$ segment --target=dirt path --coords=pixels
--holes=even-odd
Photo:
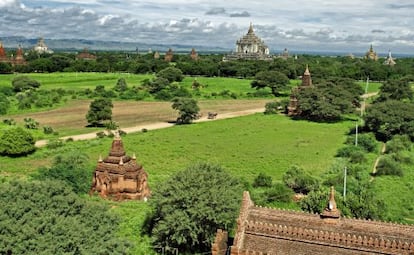
[[[256,113],[264,112],[264,107],[262,108],[258,108],[240,111],[226,113],[220,114],[219,112],[215,119],[208,119],[206,115],[193,122],[200,122],[211,121],[230,118],[248,115]],[[155,123],[139,125],[137,126],[123,128],[121,129],[127,133],[141,132],[144,129],[148,130],[152,130],[165,128],[174,126],[174,123],[162,122],[155,122]],[[85,140],[92,139],[96,138],[96,132],[91,132],[93,133],[89,133],[77,135],[61,137],[59,139],[65,140],[71,138],[76,141],[77,140]],[[36,147],[42,147],[47,144],[48,140],[38,140],[35,144]]]
[[[382,155],[385,153],[386,149],[386,143],[383,143],[382,148],[380,154],[377,158],[373,167],[372,174],[374,177],[375,175],[377,170],[377,166]],[[371,180],[372,182],[373,178],[373,176]]]

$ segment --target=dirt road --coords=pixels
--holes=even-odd
[[[260,108],[253,109],[240,111],[225,113],[222,114],[218,113],[215,119],[208,119],[207,116],[203,116],[199,119],[193,122],[200,122],[211,121],[230,118],[248,115],[256,113],[264,112],[264,107]],[[152,130],[170,127],[175,125],[173,123],[163,122],[157,122],[153,123],[136,126],[123,128],[120,128],[127,133],[131,133],[138,132],[142,131],[144,129],[148,130]],[[59,139],[65,140],[71,138],[74,140],[85,140],[92,139],[96,138],[96,132],[92,132],[94,133],[89,133],[77,135],[61,137]],[[35,144],[36,147],[41,147],[47,144],[48,140],[38,140]]]

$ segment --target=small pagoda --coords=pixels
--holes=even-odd
[[[24,55],[23,50],[21,46],[22,45],[19,45],[17,51],[16,50],[16,55],[12,61],[13,65],[24,65],[26,64],[26,60],[24,59]]]
[[[135,154],[131,157],[126,155],[121,138],[117,132],[114,138],[109,155],[103,159],[100,157],[94,173],[90,194],[91,195],[97,192],[101,197],[116,200],[123,200],[127,199],[136,200],[142,200],[146,201],[150,195],[150,189],[148,185],[148,176],[141,164],[138,163]]]
[[[290,98],[289,104],[287,108],[289,117],[290,116],[295,116],[300,114],[299,104],[298,100],[297,95],[300,91],[301,90],[312,87],[312,80],[308,65],[307,65],[304,73],[302,77],[302,81],[301,85],[295,88],[293,88],[291,93]]]
[[[3,63],[8,63],[10,62],[9,58],[8,58],[5,50],[1,41],[0,42],[0,62]]]
[[[174,55],[172,50],[170,47],[169,49],[166,53],[164,57],[164,61],[169,62],[171,62],[173,59],[173,55]]]
[[[190,53],[190,58],[195,61],[199,60],[199,58],[198,54],[194,48],[193,47]]]

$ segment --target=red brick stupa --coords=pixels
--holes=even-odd
[[[126,155],[121,138],[117,133],[113,141],[111,149],[108,156],[104,159],[100,157],[97,166],[93,175],[93,180],[90,192],[92,194],[98,192],[101,197],[117,200],[131,199],[140,200],[146,200],[150,195],[150,190],[147,182],[148,176],[142,166],[137,161],[135,155],[131,157]]]

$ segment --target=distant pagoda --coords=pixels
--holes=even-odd
[[[373,50],[373,47],[371,43],[370,48],[366,54],[365,55],[365,59],[377,61],[378,59],[377,53]]]
[[[392,58],[391,50],[389,50],[388,55],[388,56],[384,62],[384,65],[393,66],[396,64],[396,63],[393,57]]]
[[[148,185],[148,176],[143,167],[137,161],[135,155],[131,157],[126,155],[121,138],[118,133],[114,139],[108,156],[104,160],[100,157],[94,173],[90,194],[97,192],[102,197],[117,200],[131,199],[138,200],[146,200],[150,195],[150,189]]]
[[[10,62],[9,58],[8,58],[5,50],[3,46],[3,44],[0,40],[0,63],[8,63]]]
[[[272,60],[272,58],[269,54],[269,49],[267,45],[255,34],[252,23],[250,23],[250,26],[246,35],[245,35],[236,42],[236,50],[234,53],[227,55],[223,58],[223,61],[228,61],[241,59],[254,60]]]
[[[173,59],[173,52],[171,48],[169,48],[169,49],[166,53],[164,57],[164,61],[169,62],[171,62]]]
[[[300,91],[300,90],[312,87],[312,83],[311,74],[308,65],[307,65],[304,73],[302,77],[302,81],[301,85],[295,88],[293,88],[291,92],[289,104],[287,109],[288,111],[288,115],[291,116],[295,116],[300,114],[299,102],[297,96],[297,95]]]

